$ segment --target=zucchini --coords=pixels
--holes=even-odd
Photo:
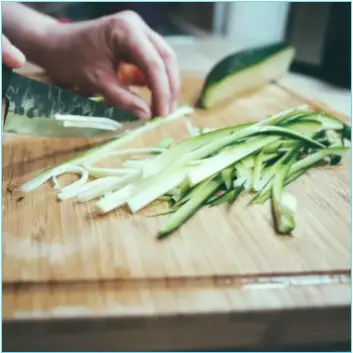
[[[250,203],[261,204],[271,198],[277,232],[281,234],[290,234],[295,227],[296,198],[285,191],[285,186],[297,179],[313,166],[322,160],[331,161],[331,165],[339,163],[342,156],[350,149],[344,145],[344,140],[350,137],[350,128],[337,119],[321,113],[309,113],[307,106],[298,106],[266,117],[257,122],[225,127],[220,129],[209,129],[200,133],[201,129],[195,129],[193,136],[175,144],[168,136],[162,140],[159,147],[126,149],[121,147],[146,131],[154,128],[162,122],[173,120],[191,111],[187,108],[163,120],[155,119],[145,127],[96,147],[58,166],[46,171],[20,188],[23,192],[32,190],[51,178],[59,191],[57,198],[62,201],[74,198],[80,203],[100,198],[93,206],[98,213],[103,214],[127,205],[134,214],[157,199],[168,202],[169,210],[151,216],[171,214],[167,223],[160,231],[159,238],[163,238],[178,228],[204,206],[213,207],[224,203],[233,204],[242,192],[257,192]],[[119,167],[104,168],[93,165],[98,161],[108,157],[140,154],[149,157],[124,160]],[[81,174],[81,178],[68,186],[61,186],[56,177],[65,173]]]
[[[222,204],[226,202],[230,205],[235,202],[238,197],[244,189],[244,183],[218,196],[213,199],[208,203],[209,207],[213,207]]]
[[[190,199],[184,204],[174,213],[172,215],[166,224],[162,228],[159,232],[158,239],[161,239],[165,237],[169,234],[177,229],[196,212],[211,195],[221,186],[222,182],[221,178],[217,177],[215,179],[211,178],[207,179],[198,185],[195,190],[196,190],[192,198]]]
[[[298,178],[306,172],[312,167],[326,157],[334,155],[340,155],[342,156],[349,151],[349,147],[332,147],[322,149],[317,152],[307,156],[300,160],[293,163],[288,172],[288,175],[286,176],[285,185],[289,184]],[[271,184],[268,183],[250,202],[252,204],[262,204],[266,201],[271,197]]]
[[[296,200],[294,196],[284,191],[285,181],[286,177],[291,166],[296,157],[298,151],[295,147],[295,149],[291,151],[281,164],[281,166],[276,174],[275,173],[274,180],[272,186],[272,209],[274,217],[275,225],[276,229],[279,234],[289,234],[294,230],[295,226],[295,220],[294,216],[296,209]]]
[[[294,47],[285,43],[278,43],[244,50],[230,55],[224,58],[213,67],[207,76],[199,99],[198,104],[201,108],[211,108],[231,97],[236,97],[262,86],[269,82],[279,78],[287,72],[294,57],[295,51]]]

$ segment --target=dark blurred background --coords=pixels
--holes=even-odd
[[[301,2],[297,3],[285,2],[280,3],[262,2],[249,3],[201,2],[194,3],[190,2],[177,3],[173,2],[116,2],[96,2],[84,3],[80,2],[64,3],[56,3],[25,3],[64,21],[79,21],[98,17],[129,9],[138,12],[148,24],[163,36],[211,36],[216,35],[230,38],[236,41],[238,37],[247,38],[251,44],[258,45],[273,41],[284,40],[294,44],[296,48],[296,57],[292,67],[292,71],[301,73],[316,77],[341,87],[351,88],[351,2]]]

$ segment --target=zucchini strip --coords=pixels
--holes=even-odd
[[[182,106],[174,113],[162,119],[158,118],[153,119],[143,126],[132,131],[127,131],[117,138],[115,138],[107,142],[94,147],[85,152],[78,154],[70,160],[62,164],[45,170],[35,178],[22,185],[18,188],[19,191],[26,192],[32,191],[47,181],[59,172],[63,168],[69,165],[77,165],[82,166],[83,164],[104,156],[108,153],[119,147],[131,142],[137,137],[162,125],[184,117],[186,115],[190,114],[195,110],[188,106]]]
[[[335,147],[333,148],[328,148],[322,149],[317,152],[310,155],[294,163],[291,167],[286,178],[285,185],[287,185],[298,178],[302,175],[309,169],[316,164],[325,158],[331,155],[343,155],[349,151],[349,147]],[[268,200],[271,196],[270,188],[266,187],[250,201],[253,203],[259,203],[261,204]]]
[[[221,176],[224,183],[228,191],[229,190],[232,188],[233,176],[234,169],[231,165],[231,167],[226,168],[221,171]]]
[[[201,207],[205,200],[215,192],[220,186],[222,182],[221,178],[216,178],[214,179],[208,179],[204,181],[204,182],[197,186],[196,190],[192,198],[190,199],[183,205],[174,213],[172,215],[167,222],[161,229],[158,234],[158,238],[161,239],[165,237],[177,229],[197,211]]]
[[[68,190],[64,192],[60,192],[57,197],[60,201],[64,201],[72,198],[75,197],[81,193],[82,193],[100,186],[101,185],[105,185],[116,182],[119,178],[115,177],[101,177],[103,178],[96,179],[92,181],[90,181],[83,185],[74,189]]]
[[[186,126],[192,136],[176,144],[170,137],[163,138],[157,147],[119,149],[145,132],[172,120],[189,115],[193,110],[189,107],[182,107],[175,113],[165,118],[155,118],[141,128],[128,132],[103,144],[96,146],[64,163],[44,171],[40,175],[19,187],[20,191],[31,191],[51,178],[55,188],[59,189],[57,196],[60,201],[76,198],[80,202],[85,202],[99,198],[94,205],[96,211],[102,215],[126,204],[132,213],[136,213],[156,200],[167,201],[169,205],[168,211],[156,215],[171,214],[169,219],[159,232],[158,238],[163,238],[176,230],[203,206],[214,207],[224,203],[233,204],[243,191],[253,191],[257,193],[249,203],[262,203],[270,198],[276,231],[280,234],[291,234],[295,226],[295,215],[297,204],[295,197],[285,191],[285,186],[298,178],[321,160],[337,164],[349,149],[343,146],[351,131],[344,123],[320,113],[308,112],[307,106],[298,106],[267,117],[259,122],[242,124],[219,129],[198,129],[187,119]],[[92,119],[73,116],[59,117],[57,118],[65,124],[91,124],[95,126],[101,124],[112,129],[118,128],[114,121],[92,117]],[[119,167],[99,167],[94,164],[109,157],[120,157],[126,155],[142,155],[119,162]],[[76,173],[82,177],[68,185],[61,187],[56,177],[65,173]]]
[[[293,161],[296,156],[296,149],[285,158],[281,164],[281,168],[277,172],[274,177],[274,180],[272,186],[272,208],[274,216],[275,224],[276,229],[279,234],[287,234],[292,232],[295,227],[295,221],[294,214],[296,202],[294,200],[294,196],[284,193],[284,186],[286,177]]]
[[[222,194],[208,202],[209,207],[213,207],[228,202],[226,203],[231,204],[235,202],[235,201],[244,189],[244,183]]]

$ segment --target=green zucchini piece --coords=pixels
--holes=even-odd
[[[291,167],[289,171],[285,181],[285,185],[287,185],[295,180],[305,173],[308,170],[323,159],[329,156],[334,155],[339,155],[343,156],[347,152],[349,151],[349,147],[335,147],[329,148],[322,149],[294,163]],[[251,200],[250,203],[258,204],[262,204],[268,200],[271,196],[271,188],[267,185],[264,189]]]
[[[172,215],[168,221],[161,229],[158,235],[158,239],[162,239],[179,228],[184,222],[190,218],[196,213],[199,208],[203,206],[204,202],[220,187],[222,183],[222,179],[218,177],[214,179],[207,179],[196,187],[193,196],[174,213]]]
[[[234,170],[232,166],[231,166],[222,170],[221,173],[222,178],[227,190],[230,190],[232,187],[233,178],[233,174]]]
[[[203,108],[211,108],[231,97],[236,97],[260,87],[282,76],[287,72],[294,57],[295,51],[294,47],[285,43],[278,43],[244,50],[230,55],[224,58],[215,65],[208,74],[205,80],[201,94],[199,98],[198,105]]]
[[[259,186],[263,169],[264,165],[264,158],[265,156],[264,149],[260,151],[255,158],[254,169],[253,167],[252,184],[252,190],[255,191],[259,191]]]
[[[189,179],[184,179],[180,185],[174,190],[172,200],[176,203],[189,192],[191,188],[189,183],[188,180]]]
[[[272,209],[274,217],[276,230],[280,234],[288,234],[292,232],[295,227],[295,219],[294,217],[296,202],[295,198],[290,194],[284,192],[285,179],[292,164],[296,155],[296,149],[294,149],[284,160],[281,164],[281,166],[275,175],[272,186]]]
[[[295,196],[285,191],[281,190],[281,192],[278,196],[278,200],[274,195],[274,191],[272,191],[273,198],[272,199],[272,210],[274,215],[276,230],[278,233],[283,235],[290,234],[294,229],[296,225],[295,220],[295,216],[297,205],[297,200]],[[277,187],[277,183],[276,180],[279,175],[276,175],[275,182],[273,188]]]
[[[213,199],[212,200],[212,201],[208,203],[209,207],[213,207],[227,202],[229,205],[235,202],[235,201],[244,189],[244,183],[224,193]]]
[[[329,145],[329,147],[344,147],[344,144],[342,138],[336,131],[332,130],[327,130],[326,132],[325,130],[327,140]],[[337,165],[341,160],[342,156],[340,155],[332,155],[331,158],[331,165]]]
[[[287,161],[292,161],[299,156],[301,144],[297,143],[296,147],[286,153],[272,165],[264,169],[262,173],[261,178],[258,180],[257,187],[260,191],[249,203],[256,203],[258,197],[265,191],[271,190],[272,185],[272,181],[277,173],[279,173],[281,169],[283,169]]]
[[[146,216],[149,218],[152,218],[165,215],[171,214],[176,212],[176,210],[172,208],[173,209],[170,209],[166,211],[163,212],[150,215]]]

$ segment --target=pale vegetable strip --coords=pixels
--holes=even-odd
[[[69,115],[55,114],[54,119],[58,121],[62,121],[64,126],[90,127],[92,126],[89,125],[106,127],[106,128],[110,127],[114,130],[118,130],[119,129],[124,125],[112,119],[101,117],[89,117],[83,116]]]
[[[65,127],[85,128],[89,128],[103,130],[112,131],[116,131],[120,129],[120,127],[116,127],[108,124],[101,124],[89,122],[78,122],[64,121],[62,125]]]
[[[183,117],[192,113],[193,109],[187,105],[179,108],[176,112],[164,118],[156,118],[145,125],[130,132],[128,131],[117,138],[95,147],[85,152],[80,154],[68,161],[62,164],[52,168],[49,168],[42,173],[37,177],[20,186],[17,190],[24,192],[32,191],[60,172],[61,168],[68,165],[81,165],[92,160],[97,160],[100,156],[104,156],[115,149],[133,141],[137,137],[164,124],[169,123],[177,119],[183,118]]]

